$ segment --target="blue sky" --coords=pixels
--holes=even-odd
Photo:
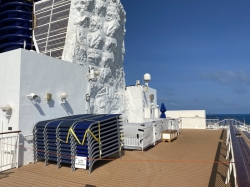
[[[250,113],[250,13],[250,0],[244,0],[237,1],[233,0],[125,0],[121,0],[127,14],[125,43],[126,51],[124,65],[127,85],[135,84],[135,80],[139,79],[142,80],[144,73],[151,73],[152,81],[148,84],[157,90],[159,105],[163,102],[168,110],[193,109],[204,109],[208,112],[213,113],[243,113],[245,114]]]

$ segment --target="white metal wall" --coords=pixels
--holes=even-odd
[[[177,110],[173,111],[166,111],[165,113],[167,118],[178,118],[181,120],[180,127],[180,128],[189,129],[206,129],[206,123],[205,110]]]
[[[143,88],[142,84],[137,86],[131,86],[127,87],[125,93],[126,93],[127,101],[127,110],[128,122],[131,123],[140,123],[145,121],[144,118],[156,118],[160,116],[155,116],[155,114],[158,115],[158,108],[156,108],[157,102],[157,93],[155,89],[149,87],[147,92],[143,92]],[[151,101],[149,97],[150,93],[154,95],[154,100]],[[151,113],[152,110],[152,115]]]
[[[4,114],[0,108],[0,119],[1,117],[3,121],[3,125],[0,131],[1,132],[6,132],[8,131],[8,127],[12,127],[12,130],[18,130],[19,116],[19,104],[20,82],[20,74],[21,54],[21,50],[14,50],[14,51],[2,53],[0,55],[0,105],[8,103],[10,105],[12,109],[12,110],[8,112],[11,113],[11,117],[4,117]]]
[[[168,117],[172,118],[187,117],[185,118],[190,117],[199,117],[204,118],[206,117],[205,110],[169,110],[165,112],[167,118]]]
[[[3,130],[4,132],[8,132],[8,127],[12,127],[12,131],[21,130],[20,140],[21,144],[19,165],[23,165],[33,161],[32,138],[31,134],[34,126],[38,121],[76,114],[82,114],[87,113],[88,107],[86,100],[86,95],[89,90],[89,84],[87,80],[88,69],[86,67],[76,64],[71,63],[26,50],[20,49],[0,54],[0,84],[1,88],[0,97],[0,105],[7,103],[12,107],[12,114],[10,118],[2,118],[5,120]],[[62,105],[61,103],[60,94],[65,91],[68,95],[66,103]],[[39,94],[39,99],[36,101],[32,101],[26,96],[32,93]],[[52,100],[47,103],[45,99],[46,93],[52,93]],[[4,117],[2,111],[0,111],[0,117]]]
[[[181,128],[186,129],[206,129],[206,119],[204,118],[180,118],[181,122]]]

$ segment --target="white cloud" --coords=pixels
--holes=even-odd
[[[227,71],[223,71],[209,72],[204,72],[200,74],[200,77],[203,79],[224,84],[245,83],[244,84],[250,85],[250,76],[242,70],[238,71],[234,71],[228,70]]]

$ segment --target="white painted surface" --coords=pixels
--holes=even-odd
[[[204,118],[206,117],[205,110],[169,110],[165,112],[167,118],[168,117],[172,118],[187,117],[185,118],[190,117],[199,117]]]
[[[0,108],[0,116],[3,120],[3,127],[0,131],[7,132],[8,132],[8,127],[12,127],[14,131],[15,130],[18,130],[19,118],[19,107],[20,79],[20,74],[21,54],[21,50],[14,50],[14,51],[2,53],[0,55],[0,105],[8,103],[11,107],[13,109],[8,112],[11,113],[11,117],[3,117],[4,114]]]
[[[156,113],[154,114],[155,118],[159,118],[160,117],[160,113],[161,113],[159,108],[155,108],[154,112]]]
[[[76,156],[75,159],[75,168],[87,169],[87,157]]]
[[[166,111],[165,113],[167,118],[178,118],[181,120],[180,127],[180,128],[187,129],[206,129],[206,123],[205,110],[177,110],[173,111]]]
[[[169,110],[165,112],[167,118],[178,118],[181,120],[180,127],[180,128],[185,129],[206,129],[206,111],[204,110]]]
[[[126,14],[120,0],[72,0],[71,5],[66,39],[62,59],[66,60],[73,63],[81,64],[93,70],[100,72],[100,76],[91,80],[90,83],[90,100],[89,102],[91,113],[120,113],[124,113],[124,102],[125,77],[123,65],[125,49],[124,45],[125,25],[126,20],[125,18]]]
[[[0,54],[0,84],[1,88],[0,97],[0,105],[3,103],[8,103],[12,108],[12,115],[4,125],[4,132],[8,132],[8,127],[12,127],[12,131],[21,130],[20,141],[22,145],[20,149],[20,158],[19,165],[21,166],[33,161],[33,144],[30,137],[23,137],[30,134],[31,134],[34,126],[38,121],[66,116],[76,114],[82,114],[87,113],[88,105],[85,99],[88,92],[88,83],[87,78],[88,70],[86,67],[76,64],[68,63],[68,62],[53,58],[40,54],[21,49],[20,49]],[[65,104],[61,104],[60,94],[65,91],[68,95]],[[39,95],[39,99],[37,101],[31,100],[26,96],[32,93]],[[47,103],[45,99],[46,93],[52,93],[52,100]],[[3,116],[2,110],[0,111],[0,115]]]
[[[164,133],[163,135],[163,139],[170,139],[170,134],[168,134]]]
[[[156,90],[152,88],[148,87],[148,92],[144,92],[142,84],[137,86],[129,86],[127,87],[125,92],[127,104],[127,118],[129,123],[139,123],[144,122],[144,118],[156,118],[159,116],[155,116],[155,110],[159,110],[156,107],[157,95]],[[150,100],[149,94],[154,94],[154,99]]]
[[[206,129],[206,119],[204,118],[181,118],[182,122],[181,123],[181,128],[186,129],[190,128],[193,129]]]

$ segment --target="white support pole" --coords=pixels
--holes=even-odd
[[[156,140],[155,133],[156,135],[155,131],[156,133],[155,129],[156,125],[154,121],[153,123],[153,135],[154,147],[155,145]]]
[[[47,53],[48,41],[49,41],[50,31],[51,24],[53,12],[54,6],[54,0],[53,0],[50,14],[50,20],[48,30],[46,42],[45,49],[45,55]]]
[[[228,170],[226,179],[225,184],[228,184],[230,180],[230,177],[232,169],[232,158],[229,165],[229,169]]]
[[[0,124],[1,124],[0,133],[2,133],[3,132],[4,120],[3,118],[0,118],[1,123]],[[3,135],[0,136],[3,137]]]
[[[142,152],[144,148],[143,140],[144,136],[145,135],[142,135]],[[144,133],[145,132],[141,133],[144,134]]]
[[[3,152],[2,149],[3,151],[2,144],[3,146],[2,142],[3,140],[1,137],[0,139],[0,157],[1,155],[0,160],[0,173],[3,169],[2,170],[3,160]]]
[[[235,186],[236,187],[238,187],[237,180],[237,178],[236,171],[234,158],[232,158],[232,167],[234,176]]]
[[[24,40],[24,43],[23,48],[26,49],[26,40]]]
[[[229,157],[230,152],[231,148],[231,142],[230,145],[229,145],[226,157],[227,160]]]
[[[227,146],[228,144],[230,140],[229,141],[230,137],[230,129],[228,129],[227,133],[227,137],[226,144]]]
[[[228,150],[226,158],[227,160],[229,157],[230,152],[231,152],[232,158],[230,161],[229,168],[228,170],[226,179],[225,184],[228,184],[229,183],[232,170],[233,170],[233,172],[235,184],[236,187],[238,186],[237,182],[236,178],[237,180],[237,177],[235,165],[234,154],[233,147],[231,139],[231,135],[229,131],[230,140],[228,141],[230,141]],[[230,127],[229,128],[230,130]]]
[[[19,132],[17,133],[16,146],[16,168],[20,167],[19,166],[19,145],[20,147],[19,140]]]

